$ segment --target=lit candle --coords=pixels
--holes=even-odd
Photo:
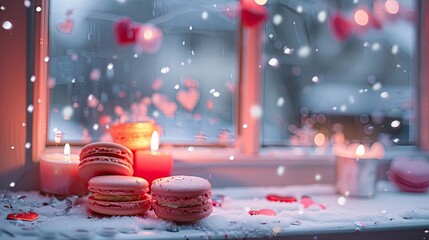
[[[163,152],[158,151],[159,145],[159,136],[157,131],[153,131],[151,139],[151,145],[150,150],[136,150],[134,153],[134,176],[141,177],[145,179],[150,183],[155,179],[170,176],[172,171],[173,163],[173,158],[171,154]]]
[[[71,154],[70,145],[66,142],[63,153],[57,152],[57,149],[47,149],[40,159],[40,167],[39,171],[40,175],[40,188],[41,192],[57,195],[61,195],[65,196],[70,195],[83,195],[87,193],[87,185],[79,178],[78,174],[79,156],[76,154]]]
[[[364,145],[360,144],[356,146],[356,144],[346,147],[345,145],[339,146],[338,145],[333,148],[336,155],[336,187],[338,192],[346,196],[370,197],[375,194],[375,187],[377,180],[378,159],[382,158],[384,154],[384,147],[379,143],[374,143],[369,150],[366,150]]]

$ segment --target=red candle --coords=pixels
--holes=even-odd
[[[173,163],[173,158],[171,154],[164,152],[158,151],[159,143],[159,137],[157,131],[153,131],[151,139],[151,150],[138,150],[134,151],[134,176],[140,177],[146,179],[150,183],[155,179],[170,176],[172,171]]]

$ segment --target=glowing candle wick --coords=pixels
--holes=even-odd
[[[157,151],[159,148],[159,136],[157,132],[158,131],[153,131],[151,138],[151,145],[150,149],[153,151]]]

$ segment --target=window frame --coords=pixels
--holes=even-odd
[[[236,135],[235,144],[226,146],[217,144],[203,145],[193,144],[185,146],[198,146],[212,148],[231,148],[238,154],[243,154],[243,158],[249,158],[245,156],[257,156],[261,155],[259,152],[262,147],[259,137],[262,126],[258,118],[252,125],[259,127],[243,129],[242,124],[250,120],[250,111],[245,109],[258,103],[261,107],[261,99],[262,89],[260,88],[261,80],[263,76],[261,71],[248,81],[244,80],[245,73],[250,66],[262,63],[263,42],[260,46],[256,45],[255,51],[251,51],[253,58],[252,62],[242,60],[250,57],[247,48],[246,41],[251,40],[256,41],[258,38],[254,35],[263,34],[263,25],[253,31],[245,28],[240,21],[239,25],[238,48],[239,70],[237,87],[238,91],[236,95]],[[40,6],[43,10],[35,16],[35,31],[34,74],[39,81],[34,81],[34,86],[33,105],[37,106],[32,114],[33,119],[32,134],[32,155],[33,159],[39,159],[45,150],[49,145],[47,139],[47,126],[49,110],[49,93],[47,85],[48,67],[43,57],[48,56],[48,49],[49,41],[48,36],[49,0],[36,0],[32,7]],[[422,13],[429,11],[429,3],[419,0],[417,0],[419,20],[416,24],[417,29],[417,50],[422,50],[416,52],[416,60],[418,64],[415,64],[416,71],[415,84],[417,102],[416,113],[415,144],[416,150],[429,151],[429,125],[420,123],[428,122],[429,118],[429,95],[424,93],[429,91],[429,69],[423,66],[428,64],[429,54],[429,48],[423,46],[424,42],[429,42],[429,27],[421,23],[429,21],[429,17]],[[248,94],[239,94],[248,90],[243,90],[243,86],[254,86],[251,99]],[[186,145],[173,145],[182,148]],[[248,36],[253,34],[253,38]],[[256,157],[262,159],[265,157]]]

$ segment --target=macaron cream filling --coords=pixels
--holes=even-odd
[[[176,208],[192,207],[205,205],[206,203],[210,198],[212,194],[211,192],[208,192],[202,195],[184,197],[162,196],[152,193],[152,198],[154,199],[154,203],[159,205],[162,206]]]
[[[92,157],[88,157],[82,160],[81,161],[79,165],[80,166],[84,164],[85,163],[93,162],[98,161],[105,161],[118,163],[126,166],[130,168],[132,168],[132,166],[129,162],[124,159],[118,159],[114,157],[104,156],[94,156]]]
[[[98,193],[94,193],[90,196],[95,200],[105,201],[114,202],[120,202],[135,201],[142,200],[144,196],[140,195],[106,195]]]

